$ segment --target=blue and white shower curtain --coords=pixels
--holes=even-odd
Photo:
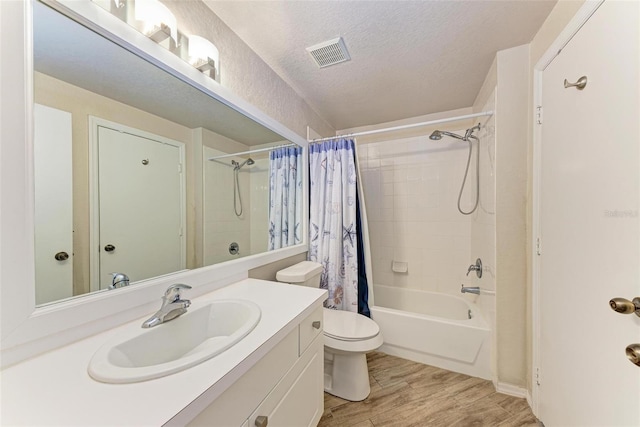
[[[269,195],[269,236],[268,249],[272,250],[302,243],[301,235],[303,204],[302,196],[303,148],[298,146],[282,147],[272,150],[270,154],[269,173],[270,190]]]
[[[329,293],[325,306],[342,310],[358,312],[358,254],[356,204],[357,193],[356,186],[355,144],[353,139],[335,139],[328,141],[310,144],[310,243],[309,260],[323,264],[323,273],[321,279],[321,288],[328,289]]]

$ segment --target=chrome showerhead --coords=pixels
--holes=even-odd
[[[436,130],[428,137],[432,140],[441,140],[443,135],[442,136],[442,132],[438,130]]]
[[[472,133],[476,130],[480,130],[480,124],[479,124],[471,128],[467,129],[464,136],[461,136],[457,134],[445,131],[436,130],[428,137],[432,140],[442,140],[443,136],[447,136],[458,139],[464,141],[468,141],[471,137],[475,138]]]
[[[440,140],[445,136],[449,136],[458,139],[462,140],[466,140],[465,137],[449,132],[445,131],[436,130],[428,137],[432,140]]]

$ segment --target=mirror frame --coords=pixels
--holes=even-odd
[[[3,60],[0,64],[2,98],[0,102],[1,119],[0,194],[0,353],[0,367],[8,366],[42,353],[139,318],[156,309],[166,287],[177,282],[185,282],[193,286],[189,297],[196,297],[248,277],[248,270],[306,252],[308,248],[308,172],[304,177],[303,201],[304,205],[303,244],[196,269],[167,275],[139,282],[134,286],[89,294],[38,307],[35,302],[33,139],[33,38],[32,5],[36,0],[0,2],[0,38]],[[304,148],[304,168],[308,171],[308,141],[253,106],[89,0],[41,0],[42,2],[205,93],[220,102]]]

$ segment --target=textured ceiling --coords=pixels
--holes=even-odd
[[[471,106],[498,51],[530,42],[554,5],[555,1],[532,0],[504,1],[238,1],[204,0],[207,5],[322,116],[337,129],[342,129],[384,122]],[[342,35],[351,56],[351,61],[322,69],[318,68],[304,48]]]

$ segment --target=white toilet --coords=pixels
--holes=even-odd
[[[378,326],[374,321],[367,317],[356,313],[324,308],[324,384],[326,392],[350,401],[362,401],[370,394],[370,388],[366,357],[366,353],[379,348],[383,342],[383,338]],[[279,271],[275,277],[280,282],[319,288],[322,265],[311,261],[304,261]]]

